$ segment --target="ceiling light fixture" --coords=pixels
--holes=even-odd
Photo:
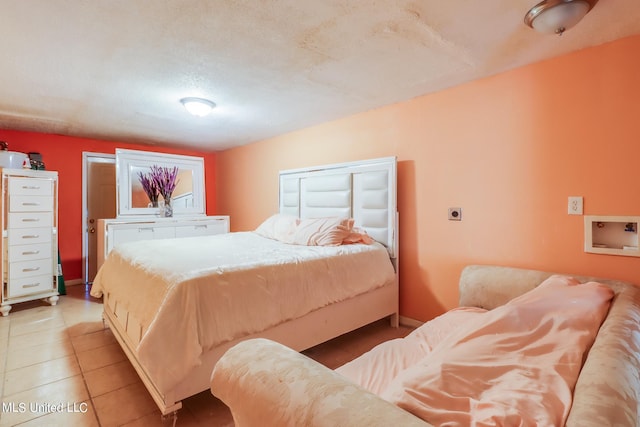
[[[538,31],[544,33],[554,33],[560,35],[578,23],[594,6],[597,0],[544,0],[529,10],[524,19],[525,24]]]
[[[207,115],[215,108],[216,104],[209,100],[203,98],[191,97],[187,97],[180,100],[188,112],[195,116],[203,117]]]

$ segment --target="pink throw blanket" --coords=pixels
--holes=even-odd
[[[432,348],[423,348],[424,357],[399,372],[379,394],[384,398],[436,426],[563,426],[571,406],[573,390],[584,360],[607,313],[614,292],[608,287],[598,283],[579,284],[575,279],[554,275],[535,289],[491,311],[465,315],[472,317],[452,330]],[[344,366],[348,377],[349,366]]]

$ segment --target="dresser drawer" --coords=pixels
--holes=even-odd
[[[9,194],[14,195],[37,196],[53,196],[53,182],[52,180],[36,178],[10,177],[8,179]]]
[[[29,261],[25,261],[9,263],[9,281],[16,279],[27,277],[34,277],[40,275],[46,275],[53,276],[53,267],[51,257],[44,259]]]
[[[8,247],[8,262],[13,262],[28,261],[40,259],[51,259],[52,247],[51,242],[47,243],[24,245],[16,245]]]
[[[19,278],[10,280],[8,286],[8,297],[17,297],[21,296],[53,289],[53,279],[52,275],[43,275],[45,274],[36,276]]]
[[[8,214],[8,228],[14,229],[19,228],[48,227],[53,227],[53,216],[52,212],[17,212]]]
[[[110,241],[113,247],[124,243],[145,240],[166,239],[175,237],[175,231],[174,227],[160,227],[152,225],[138,225],[138,226],[121,229],[115,229],[110,231],[111,237]]]
[[[187,237],[211,235],[222,234],[228,232],[227,226],[227,222],[223,220],[217,221],[210,221],[206,223],[180,226],[175,226],[175,237]]]
[[[53,196],[33,196],[13,195],[9,195],[9,212],[53,212]]]
[[[12,229],[8,230],[8,246],[19,245],[26,245],[40,243],[51,242],[53,237],[53,232],[52,228],[30,228],[26,229]]]

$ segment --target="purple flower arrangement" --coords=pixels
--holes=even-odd
[[[139,180],[146,194],[154,207],[158,205],[158,198],[160,194],[167,204],[170,199],[172,194],[177,184],[178,167],[163,167],[156,165],[150,166],[150,172],[146,174],[139,172],[138,174]]]
[[[178,168],[174,166],[173,168],[156,166],[158,165],[152,165],[150,175],[156,183],[159,192],[165,200],[169,200],[177,184],[177,180]]]
[[[159,190],[157,185],[151,174],[145,174],[142,172],[138,172],[138,177],[141,184],[153,207],[157,207],[158,205]]]

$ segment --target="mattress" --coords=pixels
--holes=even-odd
[[[94,280],[90,295],[97,297],[107,294],[108,304],[119,305],[111,311],[127,313],[128,323],[139,325],[140,337],[136,350],[138,359],[160,390],[169,390],[200,362],[200,356],[217,345],[248,334],[256,333],[333,303],[347,299],[395,281],[395,274],[386,249],[378,243],[369,245],[359,244],[328,247],[290,245],[262,237],[252,232],[239,232],[211,236],[134,242],[123,244],[112,250]]]

